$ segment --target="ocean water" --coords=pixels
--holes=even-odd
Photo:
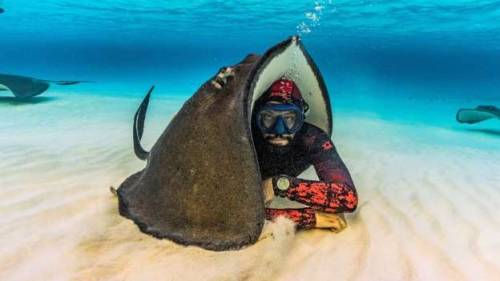
[[[330,269],[341,280],[494,280],[500,276],[500,220],[496,207],[500,202],[500,120],[490,120],[474,125],[458,124],[454,118],[458,108],[500,104],[500,1],[432,0],[402,1],[382,0],[250,1],[72,0],[0,0],[0,73],[24,75],[51,80],[85,80],[93,82],[70,86],[53,86],[41,96],[22,102],[10,98],[8,92],[0,92],[0,270],[1,280],[88,280],[155,280],[159,275],[171,280],[263,280],[255,272],[269,271],[267,280],[328,280]],[[318,231],[294,234],[289,225],[277,223],[269,228],[276,239],[266,240],[255,247],[225,255],[176,246],[144,235],[131,223],[117,214],[117,204],[109,193],[109,186],[117,186],[128,176],[145,166],[132,153],[132,117],[148,88],[156,84],[147,117],[143,146],[150,147],[188,97],[223,66],[236,64],[249,53],[260,53],[292,35],[299,35],[323,75],[329,91],[334,113],[333,140],[352,174],[360,196],[360,209],[348,218],[349,228],[337,236]]]
[[[456,107],[498,103],[500,96],[500,21],[500,4],[495,1],[300,1],[172,1],[55,1],[3,0],[4,13],[0,15],[0,73],[13,73],[50,79],[69,79],[92,80],[98,83],[73,89],[101,89],[105,92],[117,94],[124,93],[141,95],[150,84],[158,84],[158,92],[167,95],[189,95],[222,66],[236,63],[248,53],[262,53],[268,48],[291,35],[299,34],[324,75],[334,102],[338,101],[339,109],[346,107],[377,112],[385,118],[418,120],[421,114],[430,114],[426,107],[438,103],[454,111]],[[393,101],[390,112],[383,111],[378,102]],[[453,119],[453,112],[448,112],[444,119]],[[435,116],[432,121],[439,121],[443,117]],[[414,104],[420,101],[426,104],[420,106]]]

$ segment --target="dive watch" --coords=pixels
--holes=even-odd
[[[273,186],[275,190],[275,193],[279,195],[280,194],[285,192],[290,188],[291,184],[290,177],[285,175],[278,175],[274,180]]]

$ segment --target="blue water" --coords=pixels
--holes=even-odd
[[[134,92],[141,96],[149,84],[157,83],[159,95],[190,95],[222,66],[236,63],[248,53],[262,53],[268,48],[293,34],[299,34],[324,75],[335,105],[335,111],[349,110],[370,111],[385,119],[438,124],[444,118],[448,124],[452,124],[457,107],[484,104],[500,104],[500,1],[479,1],[465,0],[443,1],[262,1],[164,1],[156,0],[128,1],[0,0],[5,12],[0,15],[0,73],[13,73],[49,79],[73,79],[92,80],[98,82],[71,89],[99,90],[117,94]],[[487,126],[498,128],[497,122],[488,122]],[[428,109],[439,104],[441,109]]]

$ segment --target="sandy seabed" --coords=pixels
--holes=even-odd
[[[349,227],[339,235],[322,229],[295,233],[290,221],[283,219],[266,225],[262,239],[256,244],[239,251],[213,252],[193,247],[183,247],[166,240],[158,240],[140,232],[132,222],[118,215],[116,198],[109,192],[109,186],[117,186],[129,175],[143,167],[144,163],[134,157],[132,147],[132,117],[141,97],[120,97],[56,93],[31,104],[20,104],[4,98],[0,103],[0,280],[425,280],[500,280],[500,138],[493,132],[467,131],[420,124],[398,123],[381,119],[375,114],[339,110],[336,116],[333,139],[340,154],[351,171],[360,196],[360,204],[356,213],[348,216]],[[182,98],[165,99],[153,98],[147,122],[145,143],[150,146],[182,103]]]

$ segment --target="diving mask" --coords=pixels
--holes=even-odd
[[[294,104],[269,104],[262,107],[257,114],[257,124],[260,130],[265,134],[273,134],[277,135],[294,134],[301,128],[304,122],[304,114],[302,109],[298,106]]]

